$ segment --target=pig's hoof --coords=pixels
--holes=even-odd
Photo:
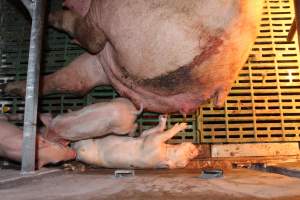
[[[168,117],[167,115],[160,115],[159,118],[159,122],[162,124],[166,124]]]
[[[162,115],[160,115],[159,118],[161,120],[166,120],[168,117],[168,115],[166,114]]]
[[[173,126],[178,129],[180,131],[181,131],[187,128],[188,126],[188,124],[186,123],[178,123]]]

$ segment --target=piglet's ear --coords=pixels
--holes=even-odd
[[[53,118],[51,114],[50,113],[46,113],[44,114],[40,114],[39,117],[43,124],[47,127],[51,124]]]

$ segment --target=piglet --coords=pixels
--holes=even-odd
[[[134,133],[137,127],[135,121],[137,117],[142,111],[142,106],[139,112],[132,103],[128,99],[124,98],[117,98],[107,102],[102,102],[87,106],[77,111],[67,113],[67,114],[58,115],[57,117],[53,118],[48,114],[42,114],[40,117],[42,121],[46,126],[45,137],[51,141],[60,142],[64,143],[64,141],[76,141],[84,139],[88,139],[103,136],[112,133],[120,135],[130,134]]]
[[[8,159],[16,161],[21,161],[22,151],[22,140],[23,142],[22,130],[11,124],[6,121],[0,120],[0,157],[8,158]],[[41,168],[43,166],[49,163],[57,163],[61,161],[71,160],[76,157],[76,152],[70,148],[62,146],[62,145],[51,142],[45,139],[38,134],[37,137],[37,149],[36,154],[37,164],[37,168]]]
[[[175,124],[171,129],[164,131],[166,124],[166,116],[160,116],[160,120],[159,125],[142,133],[140,137],[136,138],[125,136],[117,136],[111,135],[103,138],[84,140],[75,143],[71,146],[77,151],[77,160],[90,164],[110,168],[182,168],[186,166],[190,160],[194,158],[198,155],[198,151],[195,145],[186,142],[181,144],[174,145],[166,144],[165,142],[181,131],[188,127],[186,123]]]

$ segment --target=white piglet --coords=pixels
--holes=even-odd
[[[112,133],[119,135],[133,134],[138,126],[135,122],[137,116],[142,112],[137,110],[133,104],[128,99],[124,98],[117,98],[107,102],[102,102],[90,105],[83,108],[77,111],[70,112],[66,114],[59,115],[53,118],[48,114],[42,114],[40,117],[43,122],[46,126],[45,137],[52,141],[66,140],[67,141],[76,141],[84,139],[88,139],[92,138],[99,137]]]
[[[159,125],[142,133],[140,137],[136,138],[125,136],[107,136],[103,138],[84,140],[75,143],[71,146],[77,151],[77,160],[90,164],[110,168],[182,168],[186,166],[191,159],[195,158],[198,154],[198,150],[194,144],[185,142],[185,143],[175,145],[167,144],[165,142],[181,131],[188,127],[186,123],[175,124],[171,129],[164,131],[166,124],[166,117],[161,115]]]

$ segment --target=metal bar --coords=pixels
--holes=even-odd
[[[300,49],[300,0],[294,0],[295,12],[296,18],[295,16],[296,22],[297,32],[298,38],[299,51]]]
[[[22,165],[21,174],[25,175],[34,172],[35,168],[35,157],[36,135],[37,107],[38,103],[39,78],[40,68],[41,55],[42,41],[43,28],[46,8],[46,4],[47,0],[35,0],[33,3],[33,9],[32,22],[30,44],[29,56],[27,76],[26,95],[25,103],[24,124],[23,136],[22,157]]]
[[[31,16],[32,18],[33,14],[33,0],[21,0],[23,4],[26,8]]]

